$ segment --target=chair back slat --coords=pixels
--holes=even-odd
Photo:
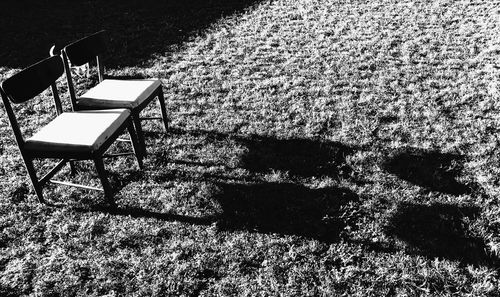
[[[106,50],[104,38],[105,31],[103,30],[74,42],[66,46],[64,50],[66,53],[67,57],[73,66],[80,66],[92,61],[98,56]]]
[[[64,70],[62,60],[59,56],[53,56],[34,64],[5,80],[2,84],[2,89],[8,97],[13,103],[22,103],[31,99],[41,93],[50,86],[63,74]]]

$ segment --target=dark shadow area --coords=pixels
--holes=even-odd
[[[448,194],[456,195],[467,194],[471,193],[473,189],[471,185],[466,185],[457,181],[457,176],[462,172],[464,157],[460,155],[410,148],[395,153],[383,163],[383,168],[387,171],[403,179],[432,191],[436,191]]]
[[[25,183],[24,182],[19,185],[19,186],[15,188],[9,193],[8,197],[10,197],[10,202],[14,204],[24,203],[27,199],[27,195],[29,194],[30,190],[29,186]]]
[[[173,134],[180,135],[186,134],[203,137],[208,141],[216,141],[225,140],[229,138],[233,140],[237,143],[247,148],[246,152],[241,158],[239,167],[246,169],[254,173],[260,173],[267,172],[271,170],[278,170],[286,172],[299,177],[328,176],[336,178],[351,178],[355,175],[352,169],[346,162],[346,157],[354,153],[356,149],[338,142],[334,142],[322,140],[298,138],[280,139],[266,136],[254,135],[245,135],[227,134],[216,132],[199,130],[191,131],[187,131],[179,129],[171,129],[169,132]]]
[[[242,157],[241,164],[242,167],[252,172],[265,172],[271,170],[277,170],[286,171],[293,175],[304,177],[313,176],[349,177],[353,171],[346,163],[346,156],[353,153],[354,149],[340,143],[307,139],[281,139],[259,136],[252,136],[250,137],[237,140],[248,148],[248,152]]]
[[[108,49],[109,55],[105,57],[107,67],[133,66],[145,61],[154,54],[163,55],[169,46],[181,43],[191,36],[200,32],[222,17],[242,12],[260,0],[187,0],[183,1],[165,0],[59,0],[6,0],[0,2],[0,32],[2,39],[0,46],[0,66],[23,68],[39,60],[48,56],[48,51],[54,43],[60,47],[85,36],[103,29],[108,31],[109,44]]]
[[[386,234],[399,238],[408,244],[413,252],[427,257],[431,259],[437,257],[460,261],[464,264],[470,264],[477,265],[482,264],[497,267],[500,263],[498,259],[486,254],[486,245],[483,239],[471,236],[468,231],[466,219],[472,220],[479,215],[480,208],[474,207],[461,207],[453,205],[441,204],[435,204],[428,206],[405,203],[398,206],[396,213],[389,219],[388,223],[385,227]]]
[[[389,115],[387,116],[380,116],[379,119],[379,123],[382,124],[388,124],[393,123],[398,121],[400,119],[396,116]]]
[[[315,239],[328,243],[338,241],[347,226],[354,227],[354,223],[357,219],[356,212],[358,208],[356,207],[359,199],[357,195],[348,189],[340,188],[309,189],[303,186],[292,184],[267,183],[251,184],[237,184],[219,183],[220,192],[214,196],[220,205],[222,210],[219,220],[219,227],[223,230],[246,230],[252,232],[272,233],[302,236],[306,238]]]
[[[130,183],[139,181],[145,178],[145,175],[143,171],[139,171],[139,169],[135,170],[129,170],[121,172],[119,172],[107,171],[108,175],[108,179],[113,190],[115,194],[122,190],[125,187]]]
[[[351,244],[358,245],[364,249],[371,252],[378,253],[389,253],[394,254],[401,250],[399,249],[393,245],[383,242],[375,242],[365,239],[354,239],[348,238],[344,241]]]

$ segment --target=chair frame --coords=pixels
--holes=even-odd
[[[81,66],[95,61],[97,66],[98,80],[100,84],[105,79],[103,59],[102,57],[105,50],[105,30],[101,30],[65,46],[61,51],[61,55],[63,60],[72,107],[73,111],[95,109],[79,106],[72,78],[71,70],[71,66]],[[142,148],[141,152],[144,157],[147,154],[144,135],[142,127],[141,121],[146,120],[162,120],[165,130],[168,131],[168,121],[164,95],[161,83],[144,102],[138,106],[131,109],[131,115],[138,138],[140,144]],[[154,98],[158,98],[161,112],[161,117],[140,117],[141,112]],[[73,57],[68,56],[68,48],[77,47],[76,51],[79,51],[80,57]],[[118,107],[108,107],[104,106],[97,106],[98,109],[116,108]],[[50,54],[53,54],[51,49]]]
[[[49,83],[52,92],[57,116],[63,113],[62,105],[57,88],[56,80],[63,74],[63,64],[60,57],[50,57],[35,64],[10,77],[3,82],[0,87],[0,92],[18,147],[39,202],[48,205],[54,205],[45,200],[43,193],[43,187],[48,183],[59,184],[104,192],[105,198],[110,205],[114,206],[113,191],[109,183],[104,165],[103,158],[134,154],[138,163],[139,168],[143,168],[142,157],[137,153],[139,149],[139,143],[130,117],[126,119],[102,145],[95,152],[73,152],[69,153],[46,150],[33,152],[25,149],[25,141],[10,101],[16,104],[23,103],[38,97],[47,87]],[[93,160],[103,188],[100,188],[51,179],[64,167],[65,164],[69,162],[71,167],[71,173],[74,174],[75,170],[73,162],[82,160]],[[32,93],[28,97],[17,99],[10,95],[6,90],[6,86],[11,78],[23,72],[29,72],[33,72],[31,78],[38,78],[46,80],[31,88],[36,90],[27,90]],[[130,134],[133,152],[105,155],[104,154],[108,149],[126,128]],[[44,175],[39,180],[33,161],[38,158],[59,159],[58,163]],[[32,70],[42,63],[54,63],[54,65],[50,65],[53,76],[53,81],[49,78],[43,77],[43,73],[38,73]],[[61,69],[57,69],[59,64]],[[59,59],[59,63],[55,62]]]

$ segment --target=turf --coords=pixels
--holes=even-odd
[[[116,6],[117,16],[128,10],[137,18],[115,18],[105,3],[85,0],[78,5],[94,5],[106,14],[97,25],[110,27],[110,74],[162,78],[171,122],[167,133],[158,122],[146,123],[148,154],[143,172],[138,170],[133,159],[124,158],[106,161],[116,193],[117,209],[110,209],[98,193],[53,186],[44,191],[49,199],[67,204],[62,208],[50,208],[37,204],[2,108],[0,114],[2,196],[0,211],[0,293],[4,296],[32,295],[53,296],[199,296],[276,296],[498,296],[500,260],[499,151],[497,147],[500,115],[500,34],[500,5],[494,1],[416,1],[374,1],[279,0],[271,1],[209,1],[202,7],[192,4],[199,18],[170,17],[166,9],[140,9],[141,1]],[[49,119],[53,108],[46,93],[41,100],[18,110],[22,118],[42,114],[40,121],[22,121],[27,135]],[[75,180],[97,183],[91,163],[83,163]],[[2,60],[2,76],[6,77],[25,65],[16,59]],[[58,40],[76,39],[85,28],[53,37]],[[160,38],[171,27],[187,28],[173,38]],[[141,21],[149,11],[160,34]],[[127,52],[151,41],[142,55]],[[130,38],[132,25],[137,34]],[[61,12],[65,2],[57,2]],[[78,80],[79,92],[85,86]],[[127,47],[120,45],[130,37]]]

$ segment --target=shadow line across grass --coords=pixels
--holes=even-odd
[[[198,217],[185,215],[181,215],[173,213],[157,212],[137,207],[126,206],[124,207],[114,207],[98,205],[93,206],[88,208],[80,207],[76,207],[72,209],[78,212],[97,212],[108,213],[112,215],[126,216],[130,216],[134,218],[152,218],[163,221],[175,222],[179,222],[198,225],[209,225],[216,222],[216,218],[211,216],[202,217]]]

